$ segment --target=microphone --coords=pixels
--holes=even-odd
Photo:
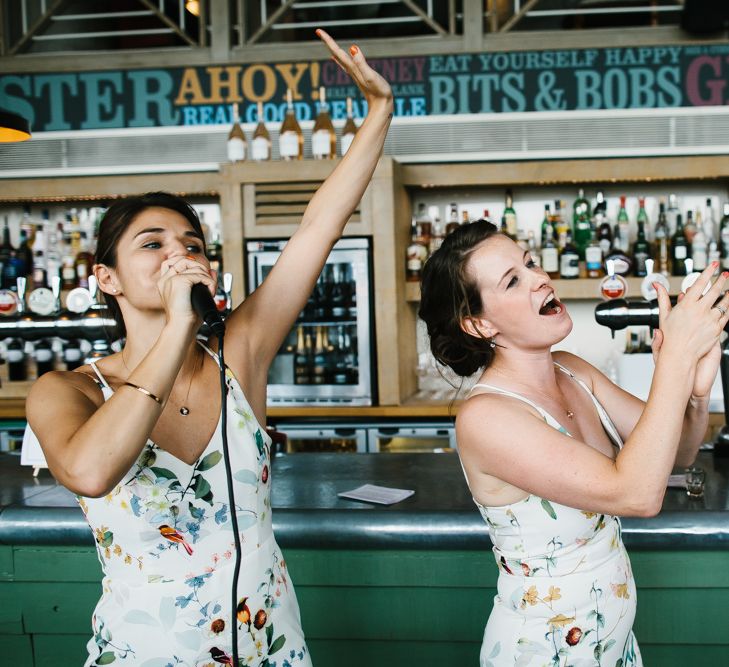
[[[201,283],[197,283],[192,286],[191,295],[191,299],[192,307],[196,314],[202,318],[205,323],[209,326],[213,333],[220,337],[224,335],[225,327],[222,316],[217,309],[215,303],[206,286]]]

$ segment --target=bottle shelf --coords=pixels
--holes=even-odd
[[[592,300],[599,301],[603,299],[598,292],[601,279],[583,279],[567,280],[558,279],[550,281],[559,300]],[[633,299],[643,299],[640,288],[644,278],[626,277],[628,288],[626,298]],[[407,282],[405,286],[406,301],[416,303],[420,301],[420,284],[415,282]],[[678,294],[683,278],[670,276],[669,281],[671,287],[670,294]]]

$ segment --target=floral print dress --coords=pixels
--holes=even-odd
[[[629,559],[621,538],[621,525],[618,517],[583,511],[531,495],[521,501],[503,506],[484,506],[474,501],[488,526],[499,574],[493,609],[486,626],[480,656],[480,667],[643,667],[640,652],[632,630],[636,607],[636,591]],[[603,426],[617,449],[623,446],[620,436],[607,413],[585,384],[564,367],[554,364],[583,387],[592,398]],[[567,431],[546,411],[524,397],[491,385],[477,384],[474,388],[483,388],[524,401],[537,410],[548,424],[568,435]]]
[[[140,667],[210,667],[231,664],[231,591],[235,556],[222,447],[220,420],[214,435],[194,465],[189,465],[148,441],[132,469],[105,498],[77,498],[93,532],[103,572],[102,595],[93,614],[93,637],[88,643],[85,667],[100,665],[132,665]],[[238,524],[243,549],[236,607],[240,664],[262,667],[311,667],[311,662],[303,636],[295,593],[282,554],[273,536],[270,500],[270,437],[257,422],[239,384],[230,369],[226,368],[228,436]],[[94,364],[106,400],[114,392]]]

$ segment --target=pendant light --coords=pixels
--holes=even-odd
[[[24,141],[30,138],[30,129],[28,121],[17,114],[5,111],[0,108],[0,142],[17,142]]]
[[[200,4],[199,0],[186,0],[185,8],[188,12],[194,16],[199,16],[200,10]]]

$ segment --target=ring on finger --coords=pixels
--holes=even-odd
[[[719,310],[720,314],[720,317],[722,317],[726,314],[727,310],[723,307],[722,306],[717,304],[711,307]]]

